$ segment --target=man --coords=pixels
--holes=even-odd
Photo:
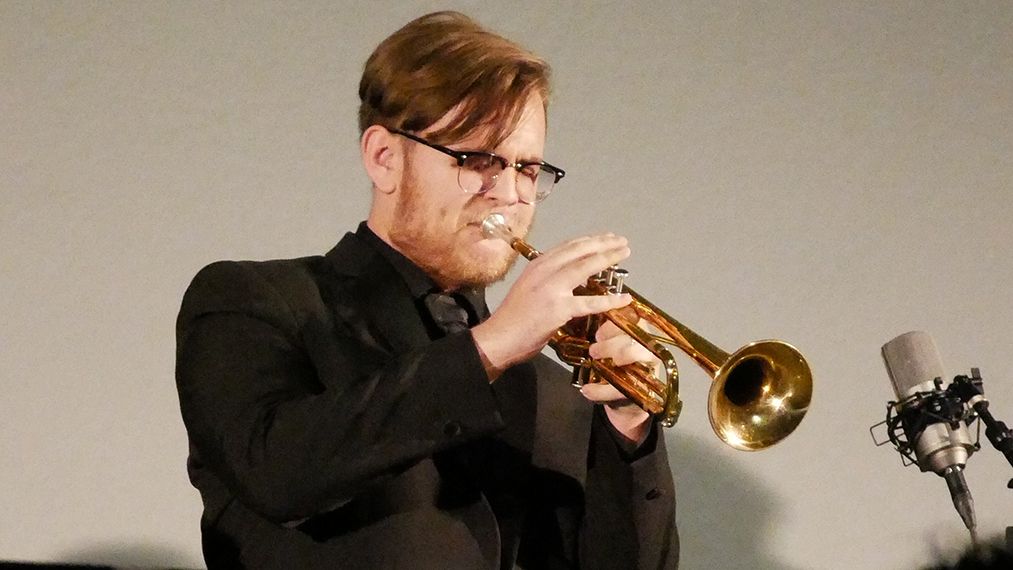
[[[209,568],[543,568],[547,567],[668,568],[677,566],[673,487],[659,427],[609,385],[587,385],[580,394],[568,385],[569,373],[540,353],[554,331],[571,319],[627,305],[629,296],[574,296],[573,288],[629,254],[625,239],[611,234],[578,238],[553,248],[527,266],[496,311],[489,315],[482,288],[502,278],[517,256],[503,240],[484,238],[479,225],[490,212],[503,215],[514,232],[524,236],[532,221],[535,207],[564,173],[543,161],[549,68],[538,58],[457,13],[436,13],[414,20],[380,44],[366,64],[360,88],[361,157],[372,184],[373,203],[367,220],[324,256],[265,262],[219,262],[200,271],[185,295],[178,322],[177,379],[182,413],[191,442],[188,471],[204,502],[203,547]],[[614,327],[602,327],[590,355],[627,364],[650,356]]]

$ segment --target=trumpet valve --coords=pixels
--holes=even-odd
[[[611,270],[610,284],[608,290],[610,294],[620,294],[624,292],[624,287],[625,281],[628,277],[629,273],[626,269],[616,268]]]
[[[604,294],[621,294],[624,290],[624,283],[630,272],[615,265],[612,266],[603,270],[589,279],[589,284],[597,285],[597,290]]]

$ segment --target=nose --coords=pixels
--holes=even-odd
[[[515,168],[507,167],[500,172],[496,177],[496,184],[483,194],[489,199],[495,200],[504,204],[511,205],[518,203],[527,204],[533,203],[523,199],[519,192],[518,179],[520,174]]]

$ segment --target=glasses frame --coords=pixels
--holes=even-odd
[[[565,175],[565,171],[562,169],[543,161],[512,162],[500,155],[484,151],[459,151],[429,141],[421,137],[400,129],[388,128],[389,132],[399,135],[443,153],[455,159],[459,168],[463,168],[466,160],[470,157],[479,156],[486,157],[500,164],[503,170],[511,168],[520,173],[523,168],[531,166],[538,166],[540,170],[553,175],[553,182],[548,191],[539,196],[537,189],[537,181],[535,187],[535,197],[533,201],[528,201],[518,198],[522,203],[529,204],[541,202],[550,195],[555,186]],[[460,177],[458,177],[459,186],[465,192],[478,195],[484,194],[495,187],[499,179],[497,174],[488,188],[474,192],[470,192],[461,185]]]

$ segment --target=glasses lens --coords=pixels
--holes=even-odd
[[[465,158],[458,171],[459,186],[467,193],[480,194],[488,191],[495,187],[499,177],[510,164],[502,157],[496,155],[481,153],[472,153]],[[516,179],[516,190],[521,200],[526,203],[538,202],[544,199],[551,193],[558,176],[557,171],[550,167],[536,163],[531,163],[519,168]]]
[[[464,191],[470,193],[483,193],[494,187],[498,177],[505,167],[501,158],[490,155],[484,154],[472,154],[467,156],[459,169],[459,184]]]
[[[535,201],[542,201],[550,194],[554,187],[556,182],[556,172],[548,167],[542,166],[539,170],[537,177],[535,188]]]

